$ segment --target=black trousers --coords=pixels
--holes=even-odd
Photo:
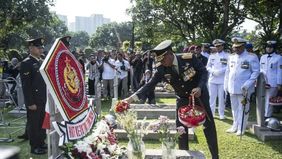
[[[95,79],[91,80],[92,79],[88,79],[88,95],[94,95],[95,93],[94,85],[95,81]]]
[[[153,91],[151,91],[147,93],[143,96],[145,97],[141,97],[143,98],[139,101],[142,101],[139,103],[144,104],[148,98],[148,104],[156,104],[155,96],[155,92]]]
[[[46,136],[46,132],[45,129],[42,129],[42,126],[45,114],[45,105],[38,105],[37,103],[37,110],[31,110],[27,108],[27,123],[28,128],[27,128],[31,149],[32,150],[41,146],[45,144],[44,139],[45,141]]]
[[[202,93],[201,97],[200,98],[204,106],[207,113],[207,118],[204,124],[203,123],[204,128],[204,132],[209,149],[212,156],[212,159],[217,159],[219,158],[218,154],[218,150],[217,135],[214,121],[211,110],[209,104],[209,96],[206,91],[206,93]],[[180,136],[178,141],[179,147],[179,149],[184,150],[189,150],[188,137],[188,128],[181,123],[178,119],[178,115],[176,111],[176,117],[177,115],[176,121],[176,125],[177,127],[182,126],[184,126],[186,132],[187,133]],[[179,107],[189,104],[189,100],[188,97],[186,98],[178,98],[177,101],[177,111]]]

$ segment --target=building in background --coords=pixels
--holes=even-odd
[[[92,14],[92,15],[88,17],[80,16],[75,16],[75,22],[70,22],[68,25],[68,20],[67,16],[63,15],[61,15],[57,14],[60,20],[61,20],[68,26],[68,30],[74,32],[81,31],[85,31],[90,35],[91,35],[96,32],[97,28],[103,25],[103,24],[107,24],[111,22],[109,18],[104,18],[103,14]]]
[[[66,26],[68,26],[68,17],[65,15],[63,15],[57,14],[58,18],[65,23]]]

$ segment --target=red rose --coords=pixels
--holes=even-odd
[[[121,113],[127,110],[128,108],[129,110],[129,104],[127,102],[123,101],[119,101],[116,105],[115,108],[115,112],[120,113]]]

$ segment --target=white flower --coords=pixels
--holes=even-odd
[[[157,132],[160,128],[160,123],[158,122],[152,122],[154,123],[150,123],[148,127],[149,129],[155,131],[153,132]]]
[[[111,154],[116,150],[117,146],[116,144],[112,145],[108,145],[107,147],[109,151]]]
[[[160,122],[160,124],[163,124],[168,122],[169,120],[170,119],[166,116],[162,116],[162,114],[159,118]]]
[[[178,133],[179,133],[179,135],[185,134],[186,132],[184,127],[182,126],[180,126],[176,128]]]

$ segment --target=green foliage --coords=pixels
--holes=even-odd
[[[132,23],[126,22],[122,23],[112,23],[106,24],[102,26],[97,28],[96,32],[92,35],[90,42],[90,45],[91,47],[96,49],[97,50],[100,48],[108,48],[115,49],[119,50],[121,47],[123,41],[130,40],[132,36]]]
[[[165,39],[172,39],[178,43],[181,41],[194,42],[202,42],[206,41],[210,42],[216,38],[220,38],[225,39],[231,32],[234,28],[243,22],[245,13],[240,1],[234,0],[219,1],[213,0],[209,1],[203,0],[193,1],[195,0],[134,0],[134,6],[128,11],[133,17],[133,19],[136,24],[136,30],[137,34],[144,36],[148,39],[147,41],[152,44],[155,44]]]
[[[89,47],[88,47],[84,49],[84,54],[85,52],[86,57],[88,57],[93,53],[94,53],[93,49]]]
[[[266,0],[244,0],[243,3],[246,9],[247,14],[246,18],[250,19],[258,23],[260,25],[256,28],[258,29],[262,29],[263,32],[257,33],[259,42],[260,45],[264,44],[267,40],[275,40],[279,41],[282,35],[282,5],[281,0],[270,0],[272,1]]]
[[[21,55],[18,50],[14,49],[10,49],[12,50],[9,50],[7,55],[9,59],[10,60],[15,57],[16,58],[20,61],[24,60],[23,59]]]
[[[24,38],[25,32],[23,31],[26,26],[36,21],[48,21],[48,19],[52,19],[49,10],[48,5],[53,5],[53,0],[39,0],[35,1],[21,0],[11,0],[7,1],[5,0],[1,0],[0,3],[0,48],[4,50],[4,53],[8,48],[12,48],[9,46],[12,45],[16,42],[20,44],[22,44],[20,42]]]
[[[75,32],[70,34],[71,37],[72,35],[71,41],[70,39],[71,46],[71,50],[75,50],[77,49],[82,50],[86,47],[89,46],[89,42],[90,38],[89,34],[85,31],[78,31],[80,32]]]
[[[8,1],[4,0],[0,0],[0,48],[5,54],[8,49],[18,48],[17,49],[21,50],[26,48],[26,44],[25,40],[31,38],[44,37],[46,44],[51,43],[58,37],[64,35],[67,30],[67,28],[63,22],[59,20],[57,16],[49,11],[49,6],[54,4],[53,0],[39,0],[35,1],[21,0],[10,0]]]
[[[130,46],[130,41],[123,41],[122,46],[122,48],[121,49],[125,52],[127,52]]]

